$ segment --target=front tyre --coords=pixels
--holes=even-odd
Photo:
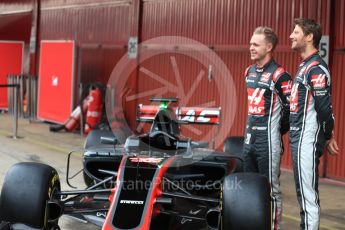
[[[53,220],[49,220],[52,210],[48,210],[48,201],[59,201],[58,197],[54,196],[60,191],[60,181],[57,171],[53,168],[47,165],[39,163],[33,163],[19,163],[12,166],[7,173],[4,182],[1,192],[0,203],[0,220],[14,224],[19,223],[27,225],[33,228],[46,229],[58,229],[57,224],[58,218]],[[59,215],[53,214],[58,217]]]
[[[222,229],[227,230],[237,229],[256,230],[268,230],[271,228],[270,187],[268,180],[262,175],[255,173],[236,173],[225,177],[222,189]]]

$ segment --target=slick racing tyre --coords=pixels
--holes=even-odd
[[[57,229],[57,223],[61,213],[61,209],[57,202],[59,199],[56,195],[60,190],[60,183],[58,174],[55,169],[47,165],[36,163],[19,163],[12,166],[7,173],[4,182],[1,192],[0,203],[0,220],[14,224],[19,223],[24,224],[32,228],[44,229],[46,230]]]
[[[268,230],[271,228],[270,193],[270,188],[268,180],[262,175],[255,173],[236,173],[225,177],[222,189],[222,229],[227,230],[237,229],[256,230]]]
[[[224,152],[230,153],[231,154],[237,157],[242,158],[240,159],[236,159],[235,161],[236,163],[235,168],[233,172],[242,172],[244,171],[243,164],[244,166],[243,159],[243,151],[244,137],[242,136],[231,136],[233,137],[228,137],[224,142]]]

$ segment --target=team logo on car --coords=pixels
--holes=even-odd
[[[255,90],[252,88],[248,88],[248,113],[252,115],[264,115],[264,102],[263,97],[266,89],[264,89],[256,88]]]
[[[311,77],[311,81],[314,89],[324,89],[326,86],[326,78],[325,74],[320,74],[318,75],[312,75]]]
[[[220,114],[220,110],[217,108],[208,108],[188,107],[183,107],[176,110],[176,114],[178,118],[178,120],[193,123],[204,123],[215,124],[219,122]]]
[[[144,201],[134,200],[120,200],[120,204],[128,204],[139,205],[143,205],[144,203]]]
[[[132,157],[130,158],[129,158],[131,162],[138,163],[145,163],[154,164],[158,164],[164,160],[164,158],[160,158],[148,157]]]

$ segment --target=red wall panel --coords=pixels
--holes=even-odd
[[[43,120],[50,121],[57,123],[64,124],[71,114],[73,107],[75,76],[75,41],[41,41],[41,48],[39,78],[38,103],[37,112],[37,117]]]
[[[143,8],[142,31],[142,40],[164,35],[175,35],[184,36],[201,42],[208,45],[248,45],[253,29],[260,25],[270,26],[277,31],[281,45],[290,45],[289,36],[293,28],[293,19],[297,17],[311,17],[316,19],[323,25],[325,34],[329,34],[329,22],[330,0],[323,1],[299,0],[283,1],[285,0],[266,0],[262,1],[250,0],[187,0],[183,1],[179,0],[172,1],[152,0],[144,0]]]
[[[85,84],[89,84],[95,82],[107,83],[107,82],[112,71],[117,62],[126,54],[126,48],[118,46],[101,46],[90,44],[83,44],[78,47],[78,69],[79,81]]]
[[[336,60],[333,65],[332,72],[332,95],[335,119],[335,125],[334,134],[340,149],[340,155],[335,157],[327,156],[327,176],[333,178],[341,178],[345,181],[345,157],[344,153],[345,147],[345,116],[344,118],[345,111],[344,100],[345,96],[345,92],[343,88],[345,84],[344,74],[345,58],[345,52],[335,52],[332,57]],[[345,43],[344,46],[345,49]]]
[[[29,43],[30,39],[31,28],[32,20],[32,16],[31,12],[25,12],[27,13],[22,13],[11,15],[1,15],[0,13],[0,40],[18,40],[25,41],[25,43]]]
[[[68,5],[64,0],[62,5],[60,1],[43,1],[41,5],[40,34],[40,39],[70,39],[78,41],[80,43],[90,43],[99,44],[103,43],[116,44],[127,44],[129,33],[130,6],[131,0],[127,1],[108,1],[108,4],[103,4],[99,2],[91,4],[74,4],[74,1],[68,1]]]
[[[153,49],[145,48],[145,53],[153,53],[152,57],[146,59],[146,55],[141,55],[139,71],[137,78],[138,80],[138,93],[132,92],[124,99],[127,103],[136,100],[136,104],[140,103],[149,104],[149,98],[154,97],[178,97],[179,101],[178,106],[191,106],[218,107],[222,107],[221,116],[222,124],[226,124],[226,120],[231,121],[236,113],[236,102],[234,97],[223,96],[226,94],[235,95],[235,88],[230,79],[230,73],[221,72],[220,62],[215,63],[214,60],[208,59],[212,52],[205,50],[201,52],[186,49],[182,51],[183,47],[177,43],[171,43],[169,48],[161,45]],[[218,127],[212,126],[188,125],[182,127],[184,135],[189,136],[198,140],[206,140],[210,141],[216,136],[216,146],[221,145],[224,139],[220,139],[220,136],[226,136],[230,130],[231,126],[222,125]],[[209,64],[213,66],[213,71],[212,78],[209,79],[208,72]],[[155,52],[162,52],[155,56]]]
[[[132,12],[131,0],[97,1],[74,0],[74,1],[59,1],[42,1],[41,6],[40,29],[40,39],[69,39],[77,41],[78,45],[80,49],[78,53],[78,72],[79,82],[86,84],[93,82],[101,82],[106,84],[113,69],[116,63],[126,52],[126,47],[131,28]]]
[[[24,42],[4,41],[0,41],[0,84],[8,84],[7,79],[8,74],[22,74],[23,70]],[[0,88],[0,109],[8,109],[8,88]]]
[[[345,58],[345,30],[344,26],[345,22],[345,2],[340,0],[335,1],[334,9],[333,22],[337,22],[333,24],[333,33],[331,37],[331,43],[333,40],[333,51],[331,54],[332,66],[331,64],[332,86],[332,97],[335,116],[335,125],[334,134],[340,149],[340,153],[338,156],[334,157],[327,156],[327,176],[333,178],[345,180],[345,154],[344,156],[345,148],[345,115],[345,106],[344,102],[345,94],[343,87],[345,84],[344,74]]]

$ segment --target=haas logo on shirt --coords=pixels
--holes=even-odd
[[[292,83],[293,82],[289,80],[289,81],[282,82],[282,86],[281,86],[283,94],[286,95],[290,93],[291,93]]]
[[[290,102],[290,112],[297,112],[298,108],[298,83],[294,84],[291,91]]]
[[[312,75],[311,77],[311,81],[314,89],[324,89],[326,86],[326,79],[325,74],[320,74],[318,75]]]
[[[261,80],[260,78],[261,82],[269,83],[268,82],[270,78],[271,74],[272,73],[267,72],[264,72],[261,76]]]
[[[253,88],[249,88],[247,89],[248,95],[248,113],[252,115],[264,115],[264,94],[266,89],[262,89],[258,88],[254,89]]]

